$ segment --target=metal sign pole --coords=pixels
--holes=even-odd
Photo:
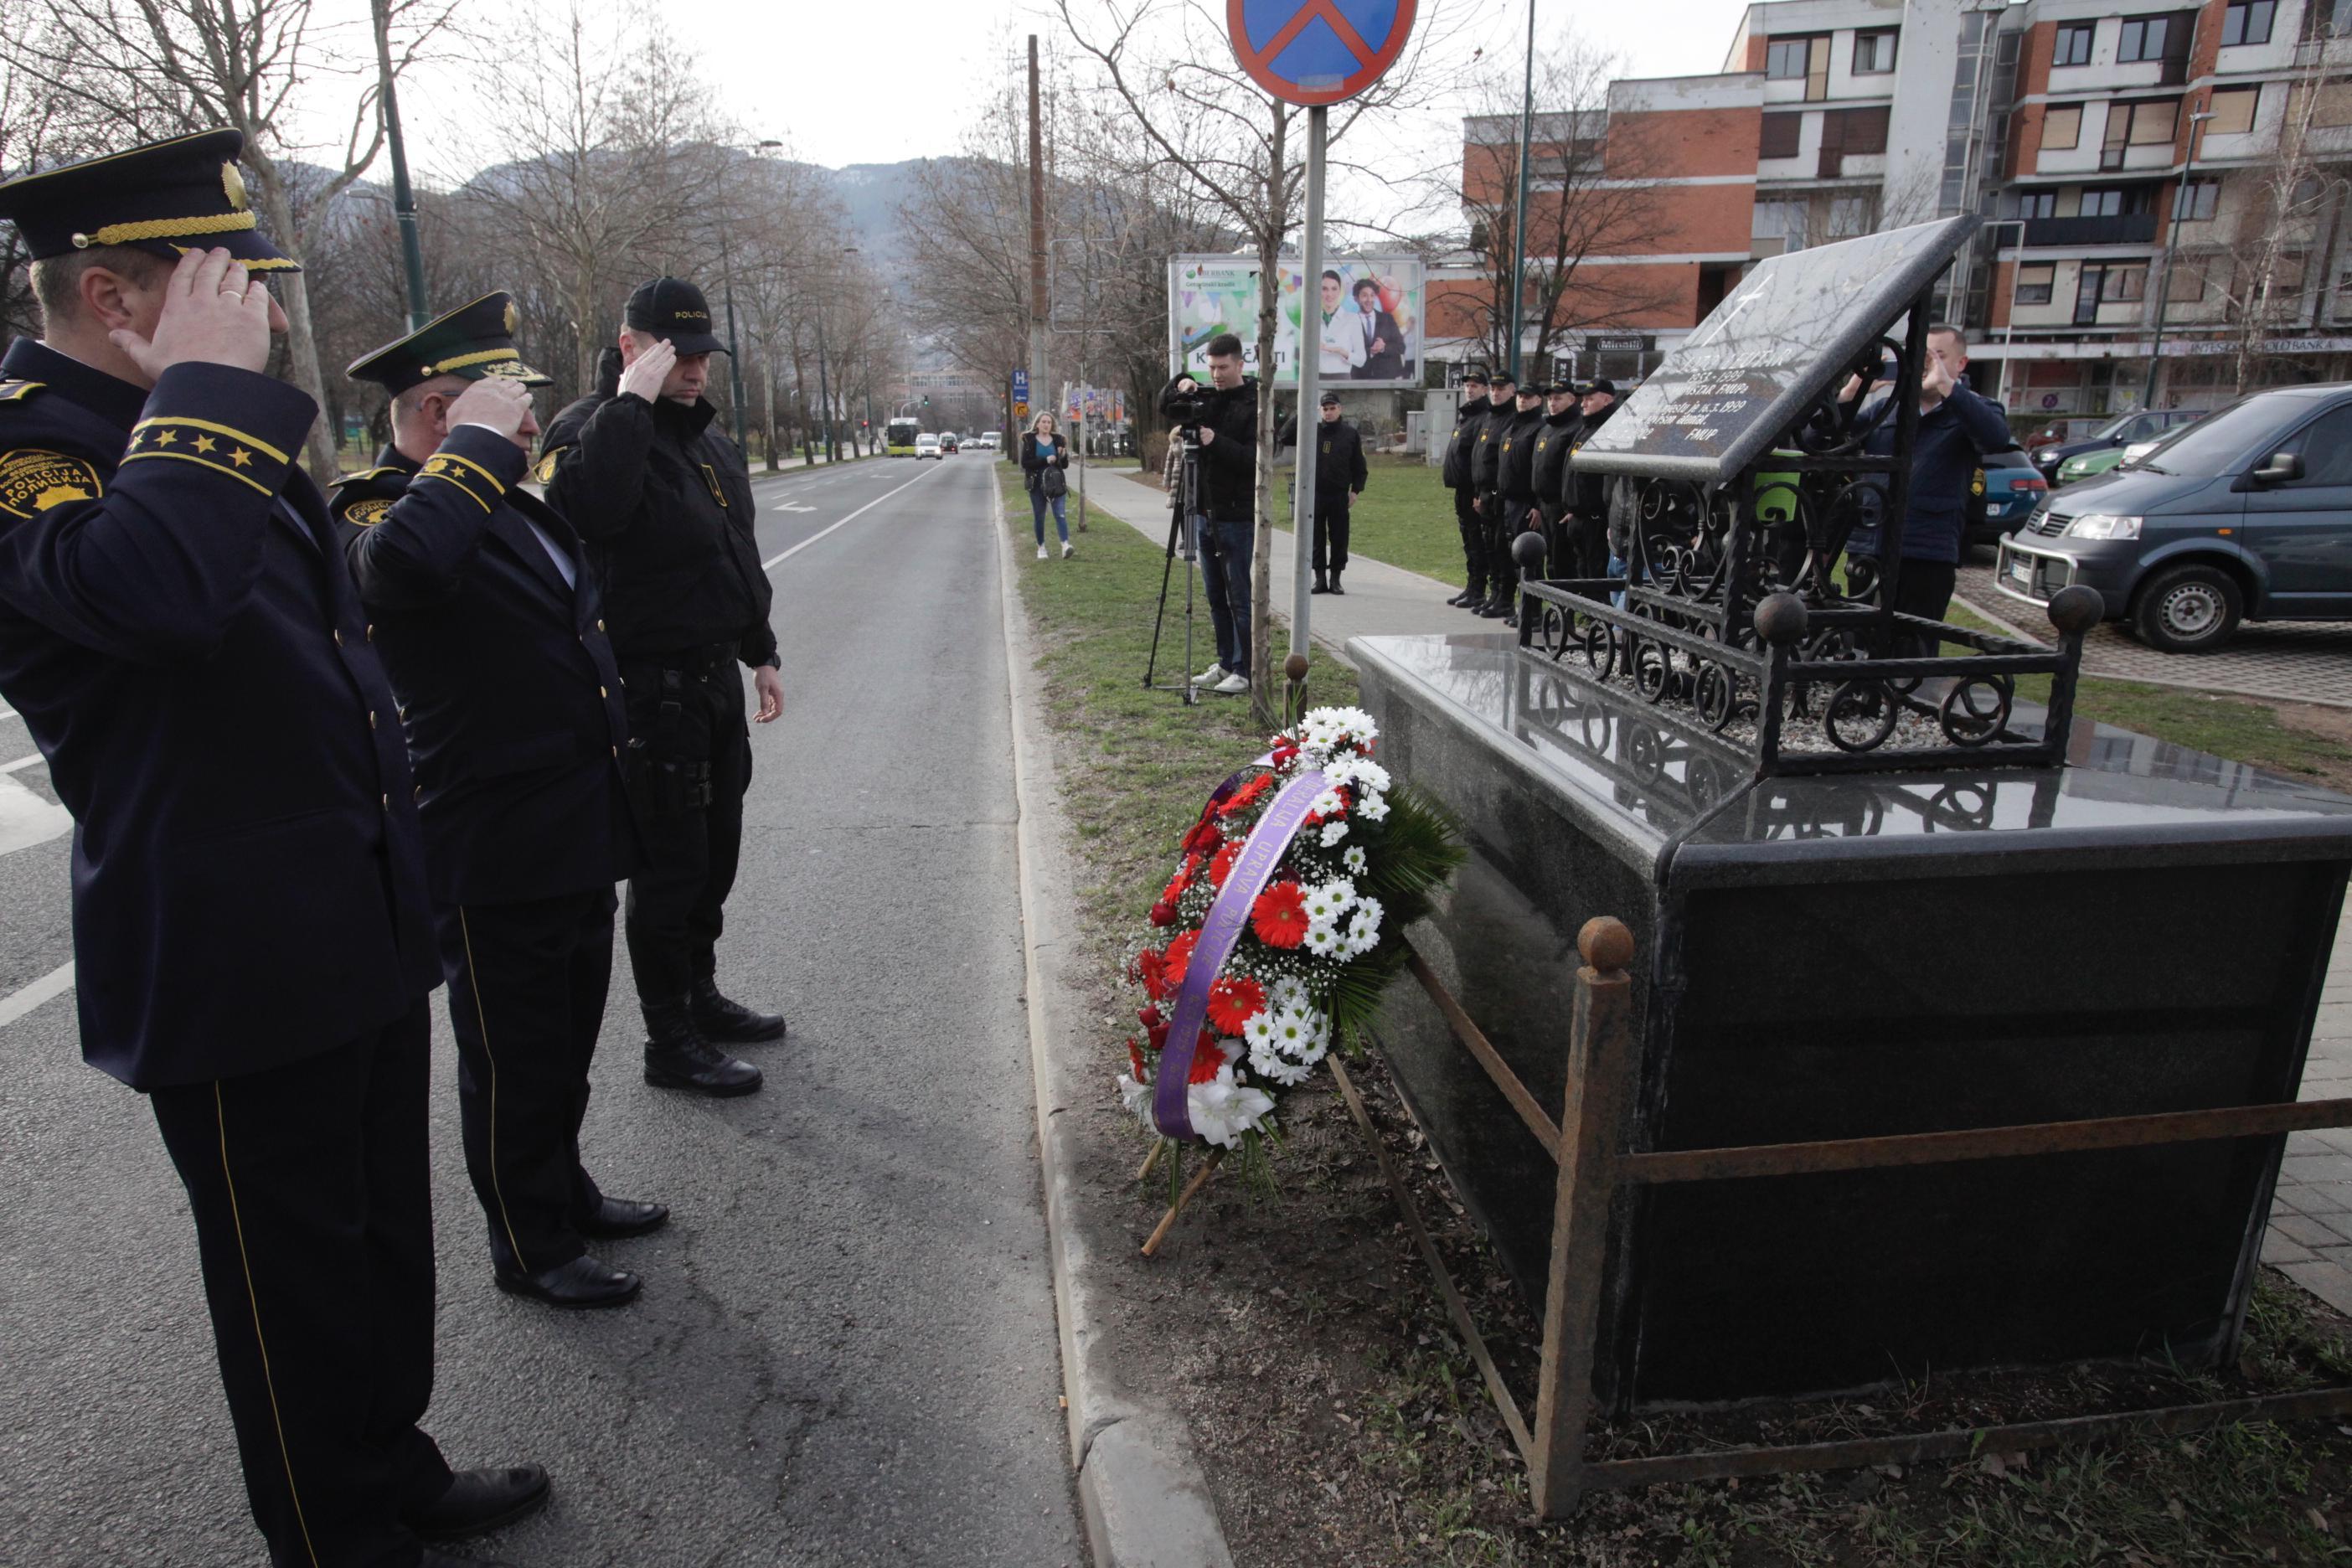
[[[1297,450],[1294,484],[1294,563],[1290,654],[1309,657],[1311,564],[1317,462],[1319,452],[1319,362],[1322,338],[1321,275],[1324,269],[1324,216],[1328,109],[1318,105],[1308,110],[1301,328],[1297,340],[1298,398],[1296,415]]]

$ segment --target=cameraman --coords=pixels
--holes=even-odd
[[[1192,683],[1220,694],[1235,695],[1249,691],[1252,630],[1250,594],[1255,524],[1255,503],[1257,406],[1257,384],[1243,374],[1243,343],[1236,334],[1226,332],[1213,338],[1207,346],[1211,386],[1203,390],[1190,374],[1179,374],[1160,395],[1160,412],[1179,426],[1178,438],[1196,443],[1201,488],[1200,507],[1206,521],[1199,542],[1202,573],[1218,646],[1218,658]]]

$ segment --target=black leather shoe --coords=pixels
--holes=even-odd
[[[724,996],[712,978],[698,980],[691,994],[690,1013],[694,1025],[706,1040],[720,1043],[757,1043],[784,1038],[788,1026],[785,1018],[779,1015],[759,1013]]]
[[[643,1279],[633,1272],[612,1268],[592,1256],[584,1255],[540,1274],[527,1275],[494,1268],[494,1283],[503,1291],[563,1309],[596,1309],[620,1306],[638,1296]]]
[[[1324,574],[1317,573],[1309,592],[1313,595],[1324,595],[1330,591]]]
[[[1329,591],[1332,595],[1344,596],[1344,589],[1341,585],[1341,575],[1339,572],[1335,570],[1330,575],[1329,584]]]
[[[1490,598],[1475,609],[1474,613],[1485,618],[1501,618],[1512,613],[1507,600],[1497,598]]]
[[[461,1540],[505,1527],[540,1510],[547,1500],[551,1487],[547,1471],[536,1464],[478,1468],[456,1472],[446,1493],[427,1508],[404,1511],[403,1523],[426,1542]],[[431,1563],[437,1555],[428,1550],[425,1561]]]
[[[666,1225],[670,1212],[665,1205],[601,1196],[598,1207],[576,1222],[575,1227],[583,1237],[600,1238],[623,1238],[646,1235]]]
[[[657,1087],[680,1089],[715,1098],[730,1098],[755,1093],[762,1085],[763,1076],[759,1068],[718,1050],[703,1035],[691,1015],[685,997],[668,1005],[646,1005],[644,1011],[649,1031],[645,1058],[645,1081]]]
[[[501,1559],[461,1558],[437,1551],[427,1545],[424,1550],[419,1562],[419,1568],[516,1568],[515,1564]]]
[[[1447,605],[1455,607],[1470,607],[1483,601],[1484,595],[1482,588],[1467,587],[1446,601]]]

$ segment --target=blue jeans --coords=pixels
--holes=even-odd
[[[1067,544],[1069,534],[1066,513],[1066,494],[1047,497],[1041,487],[1031,489],[1035,542],[1042,547],[1045,542],[1045,515],[1049,500],[1061,542]]]
[[[1250,671],[1251,608],[1251,576],[1255,542],[1255,521],[1246,520],[1233,521],[1208,521],[1204,525],[1200,543],[1200,564],[1218,647],[1218,664],[1228,672],[1246,677]]]

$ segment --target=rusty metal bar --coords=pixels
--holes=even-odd
[[[1588,920],[1577,940],[1583,963],[1577,975],[1561,1126],[1572,1141],[1563,1152],[1558,1178],[1544,1311],[1531,1486],[1538,1519],[1559,1516],[1575,1509],[1584,1485],[1583,1448],[1593,1400],[1591,1380],[1612,1201],[1615,1189],[1619,1153],[1639,1063],[1632,1023],[1633,982],[1626,971],[1635,949],[1629,929],[1612,917]]]
[[[2352,1388],[2335,1388],[1985,1427],[1950,1429],[1781,1447],[1748,1447],[1591,1463],[1582,1468],[1589,1487],[1615,1489],[1664,1482],[1682,1482],[1789,1472],[1836,1470],[1885,1463],[1911,1463],[1967,1457],[1977,1452],[2008,1453],[2090,1440],[2130,1431],[2177,1434],[2240,1422],[2319,1419],[2352,1412]]]
[[[1408,967],[1445,1018],[1455,1037],[1480,1064],[1551,1159],[1559,1160],[1560,1133],[1530,1092],[1492,1046],[1409,940],[1406,943]]]
[[[2111,1118],[1803,1142],[1692,1150],[1652,1151],[1625,1155],[1618,1167],[1621,1181],[1648,1184],[1816,1173],[2196,1142],[2352,1125],[2352,1098]]]
[[[1455,1286],[1381,1137],[1372,1124],[1358,1089],[1338,1055],[1328,1058],[1336,1082],[1349,1110],[1367,1139],[1408,1231],[1418,1245],[1454,1325],[1480,1371],[1504,1424],[1525,1461],[1534,1465],[1535,1445],[1525,1421],[1463,1297]]]

